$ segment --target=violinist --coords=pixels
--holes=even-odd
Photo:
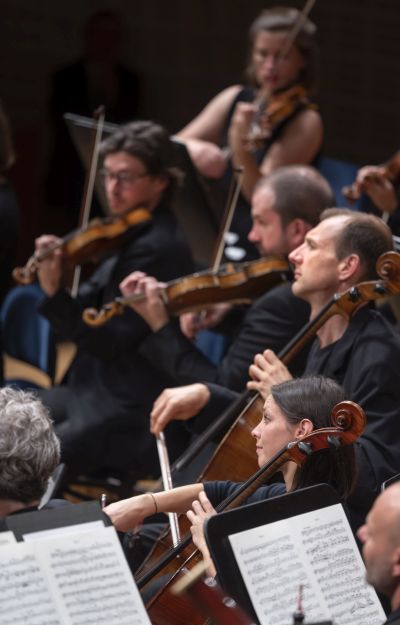
[[[62,457],[72,471],[111,467],[122,472],[129,468],[145,476],[157,465],[155,443],[148,431],[147,415],[153,399],[170,378],[159,374],[136,352],[137,344],[149,330],[142,319],[132,311],[102,328],[90,328],[82,322],[82,310],[89,305],[98,306],[119,295],[119,282],[135,269],[153,273],[161,280],[169,280],[193,270],[190,254],[169,207],[176,180],[169,166],[172,147],[167,132],[152,122],[142,121],[128,124],[104,141],[101,148],[104,188],[111,214],[119,215],[138,207],[147,208],[153,219],[130,230],[121,248],[102,263],[89,280],[81,285],[77,298],[73,299],[65,288],[61,249],[56,249],[39,263],[38,278],[46,296],[39,307],[40,313],[48,319],[57,335],[77,343],[77,353],[66,380],[62,385],[42,392],[42,399],[49,409],[62,444]],[[55,236],[43,235],[36,242],[36,250],[39,254],[56,241]]]
[[[334,381],[318,376],[305,377],[273,386],[265,402],[263,414],[260,423],[252,430],[259,467],[263,466],[288,443],[310,433],[315,429],[331,426],[330,415],[335,405],[344,399],[343,389]],[[207,555],[202,534],[203,519],[215,512],[214,508],[237,489],[239,485],[228,481],[217,481],[187,485],[170,491],[139,495],[107,506],[105,510],[118,530],[126,531],[135,529],[146,517],[158,512],[170,512],[187,513],[189,519],[193,524],[192,531],[195,544]],[[292,461],[285,463],[282,468],[283,483],[275,483],[259,487],[248,499],[245,503],[252,503],[263,500],[291,491],[323,482],[331,485],[344,500],[351,492],[355,474],[355,461],[353,445],[333,449],[324,449],[311,455],[303,466],[299,467]]]
[[[199,380],[215,382],[237,391],[242,391],[248,378],[248,368],[256,352],[268,347],[279,351],[305,324],[309,314],[309,307],[303,301],[293,296],[289,284],[276,286],[254,301],[247,310],[232,309],[226,304],[222,311],[225,315],[223,320],[220,306],[212,307],[201,315],[192,312],[181,316],[181,330],[176,321],[170,318],[167,308],[156,290],[158,282],[153,278],[137,272],[127,277],[120,286],[124,296],[145,291],[148,297],[142,302],[132,302],[133,309],[142,316],[152,331],[144,337],[140,345],[140,353],[159,369],[170,373],[178,384],[195,382]],[[332,191],[324,178],[314,169],[309,166],[297,166],[291,165],[278,169],[258,181],[252,200],[253,226],[248,236],[251,243],[256,246],[261,256],[267,257],[274,254],[287,256],[289,252],[302,242],[307,231],[316,224],[323,209],[333,205]],[[199,329],[210,326],[210,321],[214,322],[220,318],[224,328],[229,328],[233,341],[226,355],[218,367],[202,355],[191,340]],[[292,371],[295,376],[301,374],[304,364],[304,356],[292,362]]]
[[[347,398],[361,405],[367,415],[367,425],[356,446],[359,468],[359,478],[355,492],[348,502],[355,529],[363,522],[382,481],[400,471],[400,459],[398,451],[400,440],[399,404],[400,400],[400,337],[379,313],[368,306],[363,306],[349,319],[340,315],[333,315],[318,332],[307,359],[305,373],[323,375],[334,379],[343,385]],[[322,215],[320,223],[306,234],[304,243],[290,253],[288,258],[294,265],[293,293],[310,305],[312,319],[336,293],[341,293],[362,281],[376,279],[376,261],[381,254],[393,248],[390,229],[378,217],[343,209],[327,209]],[[156,421],[167,422],[172,418],[189,418],[202,409],[196,419],[203,427],[236,397],[233,392],[216,385],[197,384],[188,386],[184,394],[181,389],[172,389],[171,393],[180,393],[179,409],[171,397],[160,406],[158,399],[153,410],[153,430],[157,429]],[[271,385],[289,379],[292,375],[271,349],[256,355],[249,371],[251,379],[247,387],[259,391],[263,397],[267,396]]]
[[[227,189],[231,174],[231,165],[244,167],[242,193],[237,206],[231,229],[240,237],[235,245],[247,251],[247,259],[255,258],[255,250],[249,246],[246,238],[251,226],[249,203],[257,180],[262,176],[283,165],[298,163],[313,163],[321,147],[323,134],[322,122],[319,113],[309,106],[308,99],[300,97],[288,114],[274,123],[272,114],[268,117],[268,95],[270,107],[274,109],[274,98],[285,98],[285,91],[294,86],[302,86],[309,94],[314,90],[316,81],[316,60],[315,25],[307,19],[287,53],[282,57],[288,36],[299,16],[297,9],[286,7],[277,7],[263,10],[250,27],[250,49],[246,85],[236,85],[226,88],[211,100],[199,115],[180,131],[176,136],[186,143],[192,158],[199,171],[206,177],[217,178],[224,176],[220,184]],[[261,142],[248,140],[254,126],[261,129]],[[226,152],[232,154],[227,169]],[[260,107],[267,112],[260,114]]]
[[[379,213],[387,222],[394,235],[400,235],[399,185],[400,179],[400,168],[399,157],[398,153],[388,163],[388,165],[367,165],[359,169],[354,183],[351,188],[356,200],[364,193],[368,196]]]

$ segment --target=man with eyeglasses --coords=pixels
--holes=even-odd
[[[133,270],[153,273],[164,282],[193,271],[190,254],[169,207],[176,183],[176,177],[169,165],[172,159],[172,144],[165,130],[152,122],[140,121],[123,126],[102,144],[101,150],[104,187],[111,215],[121,215],[136,208],[146,208],[153,218],[129,230],[121,248],[103,262],[88,281],[82,284],[75,300],[65,288],[61,248],[57,249],[39,264],[38,278],[46,296],[39,306],[40,313],[49,319],[58,336],[75,342],[78,350],[65,383],[40,393],[49,409],[62,444],[62,458],[73,472],[112,467],[124,473],[128,468],[143,476],[157,470],[154,438],[148,431],[148,416],[152,402],[159,392],[171,381],[167,375],[158,373],[137,353],[136,346],[149,330],[144,321],[131,310],[100,328],[90,328],[82,322],[82,310],[89,306],[99,307],[120,295],[118,283]],[[57,240],[55,236],[43,235],[36,242],[36,252],[40,254]]]

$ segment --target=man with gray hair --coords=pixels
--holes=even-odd
[[[47,409],[33,394],[7,387],[0,389],[0,518],[25,509],[37,507],[46,490],[49,479],[60,461],[60,444],[55,432]]]

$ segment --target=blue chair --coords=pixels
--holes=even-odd
[[[5,298],[0,311],[0,317],[5,370],[5,384],[14,384],[21,388],[34,387],[38,388],[51,386],[54,378],[56,355],[56,351],[51,329],[49,322],[37,312],[37,305],[44,295],[38,283],[26,286],[19,286],[10,290]]]
[[[203,330],[197,335],[195,343],[198,348],[212,363],[218,366],[222,360],[229,346],[229,338],[222,334],[211,330]]]
[[[317,168],[320,172],[329,182],[335,194],[337,206],[348,206],[349,202],[342,194],[342,188],[345,186],[350,186],[355,180],[359,167],[353,163],[323,156],[318,161]],[[361,210],[360,200],[351,205],[351,208],[355,210]]]

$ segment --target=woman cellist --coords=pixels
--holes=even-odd
[[[254,438],[258,463],[260,467],[266,463],[289,442],[309,434],[315,429],[331,426],[330,416],[334,406],[345,399],[340,385],[331,380],[317,375],[291,380],[272,387],[271,393],[265,401],[263,414],[260,422],[251,432]],[[192,524],[192,531],[195,544],[207,555],[200,527],[205,517],[215,513],[214,507],[237,489],[239,485],[228,480],[188,485],[164,492],[148,493],[114,503],[104,509],[118,530],[127,531],[134,529],[147,517],[157,512],[186,512]],[[282,466],[283,483],[276,483],[258,488],[248,499],[246,503],[258,501],[300,488],[323,482],[332,485],[344,500],[351,491],[355,477],[355,458],[352,446],[346,446],[335,450],[329,449],[322,450],[308,457],[304,465],[299,467],[291,460]]]
[[[199,115],[177,134],[177,138],[184,141],[198,170],[207,177],[218,178],[225,174],[227,188],[231,170],[227,165],[226,156],[228,150],[234,167],[244,167],[242,189],[231,230],[239,234],[238,245],[248,252],[247,259],[254,258],[255,251],[249,245],[246,238],[251,226],[248,203],[258,178],[283,165],[295,163],[312,163],[321,147],[323,132],[322,123],[319,113],[310,106],[307,95],[314,90],[316,79],[316,60],[315,27],[307,18],[303,23],[292,45],[285,51],[288,35],[299,17],[299,12],[295,8],[275,7],[262,12],[252,24],[250,30],[250,50],[246,86],[236,85],[226,88],[211,100]],[[294,96],[292,101],[292,88],[301,88]],[[269,101],[265,103],[267,93]]]

